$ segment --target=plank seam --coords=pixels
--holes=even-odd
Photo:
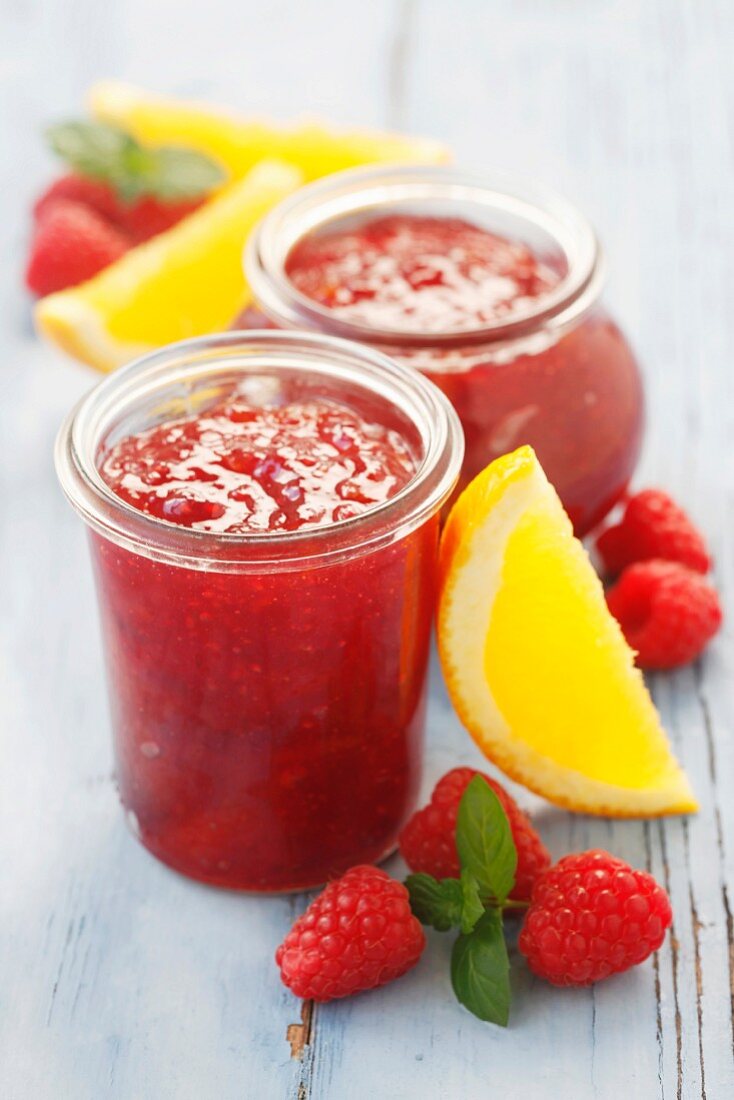
[[[689,903],[693,936],[694,956],[694,967],[696,990],[696,1010],[699,1057],[701,1076],[701,1100],[706,1100],[705,1071],[703,1044],[703,1007],[702,1003],[703,991],[700,940],[700,931],[702,926],[695,901],[691,881],[689,874],[688,883]],[[682,823],[686,864],[690,869],[690,854],[688,821],[684,818]]]
[[[713,730],[713,721],[709,704],[703,685],[703,674],[701,663],[697,662],[694,671],[695,690],[702,716],[707,750],[708,768],[712,787],[714,791],[714,802],[713,806],[722,903],[725,915],[729,971],[730,1007],[730,1021],[732,1037],[732,1056],[734,1060],[734,918],[729,898],[726,876],[726,856],[718,788],[718,776],[715,741]]]
[[[388,72],[388,126],[397,130],[407,127],[406,74],[411,59],[413,39],[413,31],[417,10],[417,0],[400,0],[398,5],[394,31],[389,53]]]
[[[287,1029],[286,1038],[291,1048],[291,1057],[303,1062],[304,1049],[311,1045],[311,1035],[314,1016],[314,1002],[310,1000],[304,1000],[301,1006],[301,1022],[297,1024],[290,1024]]]
[[[664,1080],[664,1034],[662,1022],[661,987],[659,953],[655,952],[653,957],[654,984],[656,1004],[656,1036],[658,1048],[658,1078],[660,1089],[660,1099],[664,1100],[665,1093]],[[652,875],[652,850],[649,821],[644,821],[644,836],[646,856],[646,871]]]
[[[674,1015],[676,1039],[676,1058],[677,1080],[676,1096],[677,1100],[683,1100],[682,1026],[682,1019],[679,998],[679,942],[676,932],[675,918],[673,917],[670,930],[671,960],[671,974],[674,1003]],[[661,820],[658,824],[659,829],[665,888],[670,896],[671,890],[671,879],[665,830]]]

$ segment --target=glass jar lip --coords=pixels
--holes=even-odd
[[[154,559],[198,569],[225,571],[288,569],[363,553],[403,537],[440,509],[456,485],[463,457],[464,440],[457,414],[440,390],[417,372],[399,364],[377,350],[334,337],[307,333],[256,330],[216,334],[177,342],[135,360],[102,380],[74,407],[59,430],[55,450],[56,470],[65,496],[91,529],[125,548]],[[394,496],[360,514],[328,525],[282,532],[215,533],[193,530],[141,512],[117,496],[101,477],[96,460],[98,447],[113,416],[146,395],[152,406],[165,385],[191,382],[233,369],[259,371],[283,369],[284,365],[331,379],[353,382],[399,407],[421,434],[424,455],[414,475]]]
[[[506,340],[529,333],[542,325],[566,326],[596,303],[603,280],[603,252],[591,224],[571,202],[544,185],[501,171],[481,174],[461,171],[452,167],[399,165],[388,168],[348,169],[301,188],[275,206],[258,224],[245,246],[243,257],[246,278],[256,301],[269,318],[283,327],[325,331],[346,338],[382,345],[419,348]],[[287,257],[298,240],[335,219],[372,210],[377,211],[393,203],[428,199],[464,202],[509,213],[546,231],[564,256],[566,273],[554,289],[508,318],[492,323],[444,333],[430,333],[400,328],[378,328],[359,322],[336,317],[332,311],[299,292],[284,272]]]

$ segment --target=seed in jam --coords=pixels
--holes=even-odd
[[[383,425],[367,421],[346,405],[320,399],[257,406],[236,390],[203,411],[170,420],[120,440],[107,451],[101,462],[101,476],[119,497],[142,512],[185,527],[215,533],[242,533],[295,530],[327,525],[359,514],[393,497],[413,476],[416,466],[407,443],[399,433]]]

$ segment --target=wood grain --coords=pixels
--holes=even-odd
[[[522,793],[556,855],[581,846],[602,845],[659,876],[672,894],[676,927],[655,961],[591,990],[559,993],[514,968],[514,1009],[508,1032],[486,1027],[455,1005],[448,985],[448,940],[435,934],[422,965],[394,986],[342,1004],[303,1008],[277,983],[271,954],[306,898],[260,900],[207,890],[165,871],[128,837],[114,791],[94,600],[82,530],[56,488],[51,459],[54,432],[69,407],[95,379],[36,343],[19,283],[29,198],[50,170],[37,134],[47,118],[77,111],[88,82],[106,76],[136,80],[156,89],[202,95],[283,117],[308,110],[345,122],[406,127],[445,139],[468,167],[498,166],[539,176],[578,200],[598,226],[611,260],[609,298],[646,365],[650,430],[639,480],[663,484],[688,504],[714,543],[717,583],[730,610],[734,605],[734,363],[733,8],[726,0],[460,0],[377,0],[368,6],[321,0],[308,5],[217,0],[190,9],[170,0],[23,4],[9,0],[4,9],[3,73],[8,105],[0,116],[3,360],[0,366],[0,711],[0,866],[0,1080],[7,1100],[209,1098],[359,1100],[376,1097],[568,1097],[574,1100],[726,1100],[734,1094],[734,798],[733,638],[729,624],[702,663],[675,676],[655,677],[652,689],[701,801],[701,814],[688,820],[618,823],[564,814]],[[426,788],[447,766],[478,759],[453,715],[434,667]]]

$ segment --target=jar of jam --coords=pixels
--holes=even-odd
[[[637,462],[643,429],[643,393],[636,360],[625,338],[599,302],[604,278],[601,250],[591,226],[571,204],[542,187],[501,177],[477,178],[444,167],[397,168],[347,171],[302,189],[270,211],[250,240],[244,265],[257,308],[239,322],[305,329],[360,340],[421,371],[443,390],[459,413],[467,444],[461,480],[465,483],[498,455],[531,443],[580,534],[589,531],[622,495]]]
[[[71,414],[58,437],[56,463],[63,489],[88,526],[101,613],[119,790],[129,820],[143,845],[176,870],[209,883],[256,892],[312,888],[356,863],[378,861],[390,852],[417,796],[421,764],[427,657],[435,591],[438,517],[457,480],[463,452],[460,424],[448,401],[427,379],[373,350],[319,335],[254,332],[213,336],[173,345],[120,370],[100,383]]]

